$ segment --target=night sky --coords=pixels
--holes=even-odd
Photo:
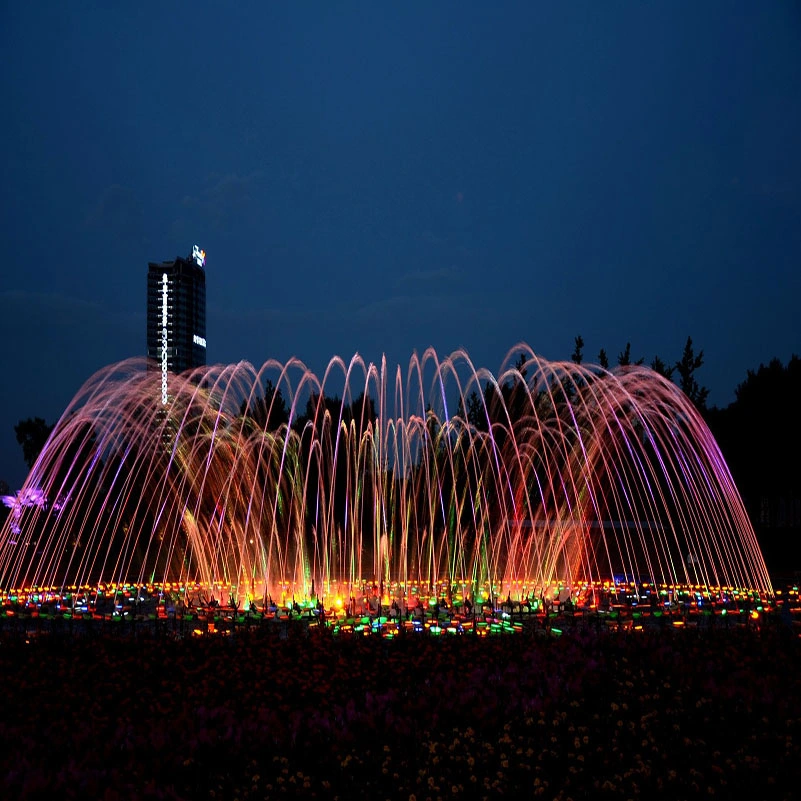
[[[613,362],[629,340],[634,358],[677,360],[689,333],[707,360],[697,378],[710,389],[710,404],[727,405],[750,367],[801,352],[801,17],[797,3],[652,3],[164,3],[95,4],[5,2],[0,11],[2,189],[0,327],[4,364],[0,402],[0,477],[17,489],[27,473],[12,427],[22,418],[39,415],[54,423],[83,381],[107,364],[145,352],[146,263],[188,255],[195,242],[207,251],[208,362],[300,358],[320,373],[334,354],[407,365],[412,352],[433,345],[443,355],[464,346],[477,364],[495,370],[509,349],[523,339],[547,359],[569,359],[575,335],[582,334],[588,362],[604,347]]]

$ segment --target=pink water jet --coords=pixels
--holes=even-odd
[[[641,365],[608,371],[597,366],[545,361],[523,344],[511,350],[497,375],[474,367],[464,350],[441,359],[431,348],[405,368],[334,358],[320,378],[298,361],[209,366],[168,379],[168,404],[162,404],[161,376],[137,359],[110,366],[88,380],[63,414],[18,497],[40,501],[18,505],[0,533],[0,589],[152,583],[186,588],[199,587],[218,597],[329,600],[368,595],[405,600],[444,593],[474,598],[523,598],[559,590],[590,595],[614,580],[771,594],[771,584],[753,530],[731,476],[710,431],[687,398],[670,382]],[[521,351],[527,357],[522,370],[509,365]]]

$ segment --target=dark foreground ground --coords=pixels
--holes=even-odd
[[[283,639],[270,627],[231,637],[204,638],[61,636],[0,638],[0,799],[236,799],[293,798],[355,799],[520,798],[667,799],[706,798],[791,799],[801,797],[801,639],[786,626],[776,623],[758,629],[607,632],[573,631],[557,639],[519,635],[497,637],[405,635],[389,642],[378,637],[338,637],[297,626]]]

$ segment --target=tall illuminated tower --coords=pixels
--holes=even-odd
[[[194,245],[190,256],[160,263],[149,263],[147,293],[147,354],[149,361],[148,369],[162,371],[161,402],[167,404],[167,372],[179,373],[206,364],[206,313],[205,252]]]

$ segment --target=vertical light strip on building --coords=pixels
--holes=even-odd
[[[168,314],[168,277],[166,273],[162,274],[162,319],[161,342],[162,346],[161,361],[161,397],[163,406],[167,404],[167,352],[168,332],[167,328]]]

